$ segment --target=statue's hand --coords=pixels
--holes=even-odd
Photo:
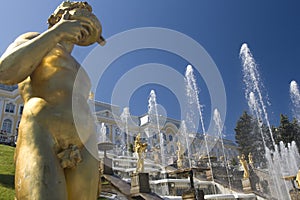
[[[66,12],[62,17],[58,23],[54,25],[51,29],[53,29],[57,32],[57,36],[59,37],[61,41],[68,41],[73,43],[76,44],[88,37],[90,35],[89,30],[92,30],[92,26],[88,22],[77,20],[70,20],[70,16],[69,12]]]

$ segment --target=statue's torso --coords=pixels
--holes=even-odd
[[[82,140],[87,140],[88,136],[93,130],[93,122],[90,112],[87,100],[90,89],[90,81],[88,77],[85,73],[80,73],[80,84],[74,88],[74,83],[80,66],[74,58],[62,47],[57,45],[42,61],[32,74],[26,80],[19,84],[19,89],[24,101],[24,109],[20,126],[21,132],[27,132],[30,130],[23,130],[22,121],[31,120],[36,120],[42,127],[47,129],[54,137],[60,147],[65,148],[71,144],[75,144],[78,146],[82,146]],[[77,131],[79,130],[83,133],[86,138],[79,138]],[[74,122],[73,113],[75,117],[75,121]]]

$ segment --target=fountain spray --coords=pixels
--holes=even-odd
[[[280,155],[278,147],[275,143],[272,130],[269,122],[267,110],[264,101],[262,93],[262,87],[263,85],[257,67],[257,65],[249,48],[246,43],[241,46],[240,52],[240,56],[242,60],[243,72],[243,80],[246,86],[245,92],[245,96],[248,101],[248,104],[251,111],[257,118],[266,153],[265,152],[265,156],[268,162],[268,167],[269,175],[273,180],[273,189],[270,185],[270,188],[273,194],[280,199],[284,199],[289,198],[289,188],[287,184],[283,179],[283,170],[284,170],[280,161]],[[274,153],[267,148],[265,139],[262,129],[263,121],[266,123],[269,131],[272,144],[275,150]]]
[[[130,141],[129,138],[130,140],[128,125],[128,120],[130,116],[129,107],[125,107],[123,110],[123,111],[120,117],[122,122],[123,122],[125,127],[126,141],[126,151],[128,156],[129,154]]]
[[[214,179],[211,161],[210,156],[210,152],[208,146],[207,136],[208,136],[205,130],[202,111],[200,102],[198,94],[198,90],[195,78],[193,73],[193,69],[191,65],[188,65],[186,69],[185,77],[186,83],[186,88],[187,96],[188,100],[190,100],[196,103],[197,107],[197,110],[200,117],[200,121],[202,129],[203,135],[204,133],[204,138],[207,154],[209,163],[209,167],[211,171],[212,175],[212,181],[214,181]],[[214,186],[214,191],[216,194],[216,190]]]
[[[152,123],[156,125],[158,136],[159,134],[160,144],[161,158],[162,166],[165,167],[166,163],[165,158],[164,141],[163,133],[160,131],[159,118],[157,106],[156,95],[154,90],[151,90],[148,102],[148,116],[149,114],[150,123]]]
[[[230,178],[228,167],[228,163],[227,156],[226,156],[224,144],[222,130],[223,129],[222,124],[223,124],[221,120],[220,114],[217,108],[215,110],[214,108],[214,113],[213,117],[217,131],[217,133],[221,142],[222,147],[222,151],[224,159],[224,165],[226,169],[227,177],[228,178],[229,190],[232,191],[231,183]]]
[[[293,111],[294,117],[298,120],[296,121],[300,122],[300,96],[299,89],[298,85],[296,81],[291,81],[290,86],[290,96],[293,106]]]

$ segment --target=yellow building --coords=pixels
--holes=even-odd
[[[23,101],[18,91],[17,86],[8,86],[0,84],[0,143],[13,144],[16,142],[18,132],[18,128],[20,121],[23,109]]]

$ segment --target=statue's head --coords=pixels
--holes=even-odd
[[[53,26],[60,21],[63,16],[67,13],[68,13],[68,19],[71,20],[81,20],[89,23],[92,25],[93,29],[87,31],[90,33],[88,37],[83,38],[77,45],[86,46],[94,43],[97,42],[102,45],[106,42],[105,41],[104,39],[101,35],[102,31],[102,27],[100,22],[96,16],[92,13],[92,7],[86,2],[76,2],[64,1],[58,6],[54,12],[48,19],[49,28]]]
[[[141,137],[140,133],[138,133],[137,137],[136,135],[136,140],[139,141],[140,141]]]

